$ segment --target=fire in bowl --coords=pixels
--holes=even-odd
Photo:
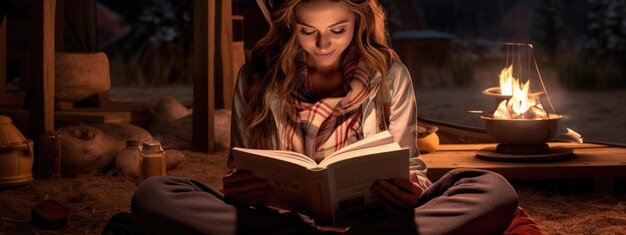
[[[500,87],[491,87],[482,91],[482,93],[486,95],[494,98],[496,106],[502,102],[502,101],[511,99],[512,95],[508,95],[502,94],[501,89]],[[532,99],[536,99],[541,97],[545,95],[545,93],[543,92],[533,92],[535,93],[530,93],[529,92],[528,97]]]
[[[535,119],[502,119],[485,116],[480,116],[486,123],[486,132],[498,142],[505,145],[516,147],[544,145],[548,141],[556,135],[558,128],[558,124],[562,116],[551,114],[547,118]]]

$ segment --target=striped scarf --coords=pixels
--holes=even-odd
[[[349,49],[343,60],[342,67],[344,79],[344,88],[347,92],[346,97],[330,97],[314,102],[315,98],[312,91],[312,86],[307,74],[307,67],[303,60],[297,61],[298,67],[296,80],[297,84],[293,95],[293,107],[297,115],[295,123],[282,125],[281,149],[303,153],[318,162],[327,156],[342,148],[363,138],[361,122],[362,116],[362,110],[361,106],[370,92],[369,70],[358,54],[356,49]]]

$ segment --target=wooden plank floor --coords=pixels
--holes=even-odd
[[[606,145],[594,144],[554,143],[549,143],[550,147],[560,147],[573,149],[575,155],[570,159],[548,162],[503,162],[489,161],[476,158],[476,151],[488,147],[495,148],[496,144],[459,144],[441,145],[436,152],[420,155],[428,167],[428,177],[435,180],[443,176],[447,172],[456,168],[473,168],[489,170],[499,173],[509,180],[567,179],[584,178],[595,179],[598,185],[610,184],[615,179],[626,179],[626,148],[612,147]]]

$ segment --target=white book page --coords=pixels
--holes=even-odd
[[[277,150],[270,150],[252,149],[248,149],[244,148],[234,147],[232,151],[238,151],[256,155],[265,157],[284,161],[303,166],[307,168],[312,168],[317,167],[317,163],[313,160],[306,156],[302,154],[294,152]]]
[[[358,154],[364,154],[356,157],[350,156],[347,161],[339,160],[327,166],[328,172],[331,201],[335,218],[341,220],[353,218],[356,214],[353,213],[369,208],[374,209],[379,206],[373,203],[379,198],[371,192],[371,185],[377,180],[384,179],[399,178],[408,179],[409,173],[409,149],[401,149],[397,143],[394,143],[389,145],[381,146],[380,151],[357,150],[367,152]],[[374,210],[370,213],[376,213]]]
[[[367,155],[371,155],[399,150],[402,148],[396,143],[392,143],[380,145],[370,148],[358,149],[342,153],[331,158],[330,157],[323,160],[319,165],[322,167],[327,167],[333,163],[349,159],[356,158]]]
[[[338,157],[344,153],[358,150],[380,146],[387,144],[394,143],[393,137],[389,131],[384,131],[374,135],[352,144],[345,147],[328,156],[320,162],[320,166],[324,161],[331,161],[331,159]]]

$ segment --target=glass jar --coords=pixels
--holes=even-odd
[[[141,155],[141,164],[140,183],[149,177],[161,175],[166,175],[165,160],[165,155],[162,147],[159,141],[155,140],[147,141],[142,144]]]
[[[39,136],[39,143],[38,166],[38,176],[44,179],[57,178],[61,178],[61,163],[62,159],[61,152],[61,133],[54,131],[49,131]]]

